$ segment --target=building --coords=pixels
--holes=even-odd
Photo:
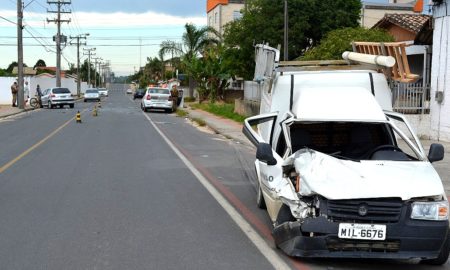
[[[418,14],[422,13],[423,9],[423,0],[411,1],[413,0],[389,0],[389,3],[379,3],[367,1],[368,2],[363,2],[361,14],[361,26],[368,28],[373,27],[377,22],[383,18],[385,14],[399,13],[406,14]]]
[[[434,19],[433,48],[431,79],[431,113],[431,137],[434,139],[446,141],[450,141],[450,55],[448,51],[450,44],[450,0],[433,0],[433,15]]]
[[[433,40],[432,18],[430,15],[418,14],[393,14],[387,14],[378,22],[372,27],[384,29],[390,33],[394,37],[396,42],[403,42],[408,45],[405,51],[407,55],[407,60],[412,73],[420,76],[419,82],[428,85],[430,81],[431,57],[432,52],[431,48]]]
[[[213,28],[222,35],[224,32],[224,26],[228,23],[235,20],[240,19],[242,16],[241,10],[245,7],[245,0],[207,0],[207,25]]]

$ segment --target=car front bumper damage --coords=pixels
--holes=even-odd
[[[384,241],[369,240],[339,239],[338,234],[339,222],[333,222],[322,216],[314,218],[307,218],[300,222],[286,222],[274,228],[272,232],[277,246],[290,256],[303,257],[357,258],[400,259],[432,259],[438,257],[441,248],[449,235],[449,221],[426,221],[414,220],[400,221],[396,223],[386,224],[387,232],[387,237]]]

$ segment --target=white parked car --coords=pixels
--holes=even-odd
[[[132,89],[127,89],[126,92],[128,94],[132,94],[133,93]]]
[[[98,88],[98,89],[100,96],[106,96],[107,98],[108,94],[108,89],[104,88]]]
[[[42,106],[45,106],[51,109],[56,107],[57,105],[61,108],[63,108],[67,104],[70,108],[74,108],[74,99],[71,94],[70,90],[66,88],[51,88],[43,91],[43,93],[41,97]]]
[[[149,87],[146,92],[142,99],[141,104],[141,108],[143,111],[147,111],[151,109],[162,109],[166,111],[173,112],[173,101],[169,89],[165,88],[161,88]]]
[[[87,89],[84,95],[84,102],[91,101],[99,101],[101,100],[99,90],[97,89]]]

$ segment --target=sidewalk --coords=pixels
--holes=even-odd
[[[21,113],[28,110],[32,110],[32,108],[27,104],[28,106],[25,107],[25,109],[20,109],[17,107],[13,107],[10,105],[1,104],[0,107],[0,118],[3,118]]]
[[[189,113],[189,118],[198,118],[204,120],[207,126],[217,133],[222,135],[228,138],[231,138],[241,143],[246,145],[253,146],[249,140],[245,136],[242,132],[243,125],[235,121],[217,116],[208,112],[197,109],[193,109],[189,107],[182,109]]]

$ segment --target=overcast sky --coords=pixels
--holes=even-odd
[[[70,23],[62,24],[61,33],[69,37],[85,33],[90,34],[83,49],[96,48],[95,56],[110,61],[113,71],[119,75],[126,75],[131,74],[146,62],[147,57],[155,57],[162,41],[167,40],[180,41],[186,23],[193,23],[198,26],[204,26],[206,22],[206,0],[72,0],[70,5],[65,5],[65,9],[73,12],[62,17],[66,19],[71,19]],[[55,14],[47,13],[47,10],[55,10],[55,5],[49,5],[46,0],[23,0],[26,7],[24,11],[24,62],[29,66],[33,66],[39,59],[43,59],[48,66],[56,66],[56,60],[55,45],[51,38],[56,34],[55,24],[46,22],[47,19],[54,19]],[[12,62],[17,60],[17,27],[12,23],[7,21],[17,22],[17,0],[0,0],[0,67],[5,68]],[[63,50],[62,67],[67,69],[70,63],[76,63],[77,57],[76,46],[67,45]],[[387,0],[370,0],[370,2],[387,2]],[[87,58],[81,53],[83,61]]]
[[[86,49],[96,47],[95,56],[110,61],[114,72],[119,75],[126,75],[131,74],[146,62],[146,57],[156,57],[161,41],[168,40],[180,41],[186,23],[193,23],[199,27],[206,25],[206,0],[84,0],[72,0],[71,5],[65,5],[65,9],[73,12],[64,16],[64,19],[71,19],[70,23],[62,24],[62,33],[69,37],[89,32]],[[56,66],[55,46],[51,36],[56,35],[56,28],[54,23],[47,23],[45,19],[54,19],[55,14],[47,13],[47,9],[54,10],[56,6],[47,4],[47,0],[24,0],[25,5],[24,16],[24,62],[29,66],[33,66],[39,59],[43,59],[48,66]],[[5,68],[12,62],[17,60],[17,27],[4,19],[17,23],[16,0],[1,0],[0,11],[0,27],[0,67]],[[76,47],[68,45],[63,49],[62,68],[68,68],[68,63],[76,63],[77,56]],[[82,62],[88,56],[82,56]]]

